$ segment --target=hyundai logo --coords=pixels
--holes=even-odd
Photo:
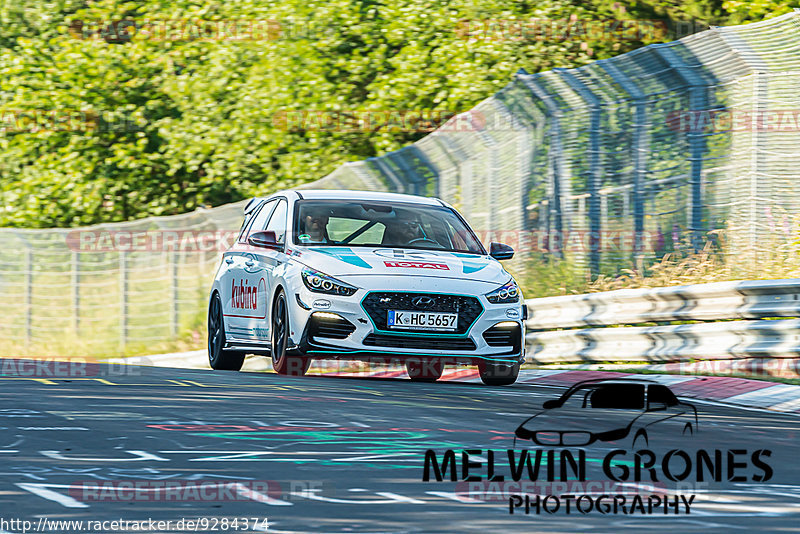
[[[412,298],[411,302],[414,307],[419,308],[430,308],[435,305],[435,301],[433,298],[425,296],[420,296]]]

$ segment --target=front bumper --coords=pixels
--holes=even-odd
[[[471,323],[458,334],[411,331],[394,331],[376,326],[375,314],[365,310],[363,302],[373,291],[361,290],[349,297],[313,293],[304,288],[298,288],[290,299],[293,316],[291,324],[303,328],[293,329],[293,340],[298,353],[321,359],[349,359],[391,363],[411,358],[437,359],[449,363],[474,364],[484,362],[511,364],[523,363],[525,356],[524,341],[525,331],[521,301],[514,304],[491,304],[481,295],[458,295],[479,301],[481,310]],[[438,297],[457,294],[449,293],[425,292]]]

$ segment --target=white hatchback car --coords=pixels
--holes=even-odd
[[[412,380],[431,381],[440,378],[445,364],[477,364],[484,384],[501,385],[514,383],[524,358],[524,321],[527,315],[519,287],[498,261],[514,256],[511,247],[493,242],[488,253],[459,213],[442,200],[392,193],[321,190],[292,190],[250,200],[245,209],[245,218],[236,242],[225,252],[210,292],[208,323],[208,346],[210,366],[215,369],[240,370],[246,353],[271,355],[277,374],[304,375],[312,359],[345,359],[404,364]]]

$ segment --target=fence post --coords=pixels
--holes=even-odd
[[[633,257],[635,269],[642,273],[644,266],[644,185],[647,169],[647,157],[649,150],[649,134],[647,126],[647,116],[646,97],[642,90],[610,60],[601,60],[597,64],[602,68],[634,99],[634,126],[632,151],[633,157],[633,208],[634,230],[634,246]]]
[[[600,138],[600,127],[602,116],[602,104],[599,98],[582,82],[573,74],[567,70],[561,69],[552,69],[561,76],[569,87],[579,95],[589,107],[590,113],[589,138],[589,148],[588,152],[589,164],[588,192],[589,190],[590,268],[591,275],[600,275],[600,238],[602,225],[601,216],[601,206],[600,191],[602,176]]]
[[[394,163],[400,171],[404,188],[403,192],[416,195],[420,195],[420,181],[415,171],[409,166],[406,155],[409,151],[409,147],[404,147],[400,149],[389,153],[384,156]]]
[[[757,247],[759,236],[757,221],[758,215],[759,199],[765,197],[759,189],[759,181],[763,172],[767,172],[764,151],[759,146],[763,134],[757,126],[751,133],[752,151],[751,159],[749,193],[750,198],[749,223],[749,247],[752,251],[750,260],[751,268],[755,272],[757,265],[758,251]],[[769,80],[766,73],[754,72],[752,76],[754,85],[752,111],[754,117],[761,117],[763,112],[768,111],[769,103],[768,96]],[[761,124],[761,118],[756,123]]]
[[[460,170],[461,161],[452,154],[448,144],[448,139],[443,135],[438,132],[432,132],[431,138],[444,154],[454,173],[452,181],[448,178],[447,182],[443,184],[444,175],[441,175],[437,181],[437,196],[453,204],[460,204],[461,200],[461,194],[456,192],[461,184],[461,168]]]
[[[702,179],[703,155],[705,151],[704,132],[691,128],[687,133],[687,140],[689,147],[690,176],[689,180],[690,192],[690,206],[689,223],[691,235],[692,246],[695,251],[699,251],[704,231],[702,220],[702,188]],[[653,49],[657,52],[677,75],[681,78],[688,88],[691,112],[708,112],[708,101],[707,88],[704,82],[692,69],[688,68],[680,57],[671,48],[661,45],[653,45]]]
[[[26,311],[25,326],[25,340],[26,348],[30,347],[32,336],[32,320],[33,274],[33,251],[29,244],[26,249],[25,258],[26,287],[25,304]]]
[[[120,351],[123,352],[125,350],[127,341],[128,316],[128,289],[129,283],[127,265],[127,252],[120,250],[119,255],[120,285]]]
[[[470,121],[480,142],[486,147],[487,158],[486,159],[486,187],[483,192],[488,201],[488,206],[486,220],[487,242],[495,241],[498,229],[497,218],[497,197],[496,192],[497,184],[498,152],[497,148],[498,144],[495,138],[486,130],[479,127],[475,121],[473,116],[470,114]]]
[[[564,217],[569,221],[569,216],[564,214],[565,208],[565,199],[569,197],[568,185],[564,179],[563,162],[562,132],[560,123],[561,111],[558,105],[554,102],[552,97],[535,82],[535,75],[520,75],[520,79],[534,96],[543,103],[546,109],[545,113],[549,121],[550,144],[549,157],[549,170],[548,174],[551,181],[551,198],[549,203],[550,211],[548,218],[548,223],[552,220],[552,227],[548,227],[548,235],[555,231],[556,239],[549,235],[548,241],[550,250],[557,256],[561,256],[564,233]]]
[[[392,183],[396,189],[395,192],[406,193],[407,191],[406,183],[398,177],[394,170],[385,161],[386,156],[381,156],[368,159],[374,164],[381,174],[387,177]]]
[[[179,313],[179,305],[178,298],[179,294],[178,279],[178,265],[179,253],[177,249],[170,252],[168,252],[170,260],[170,290],[171,297],[170,302],[170,332],[172,337],[174,338],[178,335]]]
[[[80,326],[80,257],[78,251],[73,251],[71,255],[71,274],[72,296],[73,330],[76,336],[79,336]]]

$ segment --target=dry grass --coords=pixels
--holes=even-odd
[[[800,242],[776,242],[764,243],[755,251],[747,251],[723,253],[709,243],[698,253],[675,252],[664,255],[660,260],[653,261],[643,270],[624,268],[615,275],[601,275],[592,280],[585,270],[577,267],[568,259],[536,258],[517,265],[517,269],[510,269],[522,286],[525,297],[532,298],[607,291],[630,288],[662,287],[739,280],[755,280],[800,278]],[[721,232],[716,232],[718,244],[722,242]]]

